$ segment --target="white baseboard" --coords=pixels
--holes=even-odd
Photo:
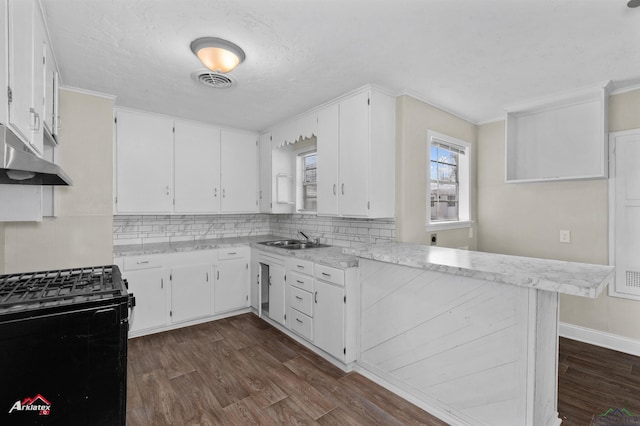
[[[560,322],[559,327],[559,336],[571,339],[633,355],[640,356],[640,340],[634,339],[580,326]]]

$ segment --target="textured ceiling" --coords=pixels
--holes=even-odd
[[[476,123],[498,119],[506,106],[545,96],[612,80],[616,89],[640,85],[640,9],[627,9],[625,0],[155,0],[42,0],[63,85],[115,95],[117,105],[257,131],[370,82],[399,93],[407,92]],[[223,37],[243,47],[248,58],[230,74],[238,83],[234,88],[223,90],[197,85],[189,75],[203,67],[189,48],[191,40],[204,36]]]

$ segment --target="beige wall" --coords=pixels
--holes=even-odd
[[[61,121],[59,153],[59,164],[73,180],[73,187],[56,187],[58,218],[46,219],[39,223],[31,222],[5,223],[4,228],[4,254],[0,248],[5,272],[27,271],[96,265],[112,263],[112,197],[113,173],[112,169],[113,143],[113,100],[67,90],[60,90],[60,111]],[[2,231],[0,227],[0,241],[2,241]]]
[[[478,134],[478,249],[482,251],[582,262],[608,264],[608,180],[569,181],[542,183],[504,184],[504,121],[480,126]],[[640,338],[640,302],[610,297],[605,292],[596,300],[562,294],[560,306],[560,319],[564,322],[632,338]],[[609,131],[627,130],[640,127],[640,90],[612,96],[610,100]],[[559,232],[563,228],[571,231],[571,244],[559,243]]]
[[[457,117],[407,95],[397,97],[397,108],[396,121],[397,125],[396,152],[396,207],[397,237],[398,241],[420,243],[428,243],[430,234],[425,229],[427,193],[427,131],[431,130],[470,142],[472,146],[471,167],[473,177],[475,168],[476,126]],[[457,230],[437,231],[438,245],[448,247],[461,247],[468,246],[471,250],[476,248],[475,232],[471,239],[467,228]],[[475,219],[475,184],[472,180],[472,207],[471,218]]]

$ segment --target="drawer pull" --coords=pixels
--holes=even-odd
[[[296,318],[296,320],[297,322],[302,324],[304,322],[302,321],[298,318]]]
[[[143,261],[141,261],[135,262],[140,265],[141,264],[147,264],[150,262],[147,260]]]
[[[314,300],[316,304],[318,303],[317,300],[317,290],[314,295]]]
[[[301,300],[303,300],[303,298],[299,296],[296,296],[296,299]]]
[[[236,252],[229,252],[226,254],[231,255],[235,255],[238,253]]]
[[[302,265],[296,265],[297,267],[301,269],[305,269],[306,268]]]
[[[304,284],[304,282],[300,280],[296,280],[296,282],[300,284]]]
[[[322,271],[322,275],[325,276],[330,277],[331,275],[331,274],[323,272]]]

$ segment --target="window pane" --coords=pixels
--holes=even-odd
[[[438,181],[443,182],[448,182],[453,183],[457,182],[457,168],[458,167],[444,164],[438,164]]]
[[[458,182],[458,153],[442,147],[432,145],[430,150],[431,154],[430,169],[430,211],[431,221],[454,221],[459,220],[458,203],[458,195],[459,191]]]

